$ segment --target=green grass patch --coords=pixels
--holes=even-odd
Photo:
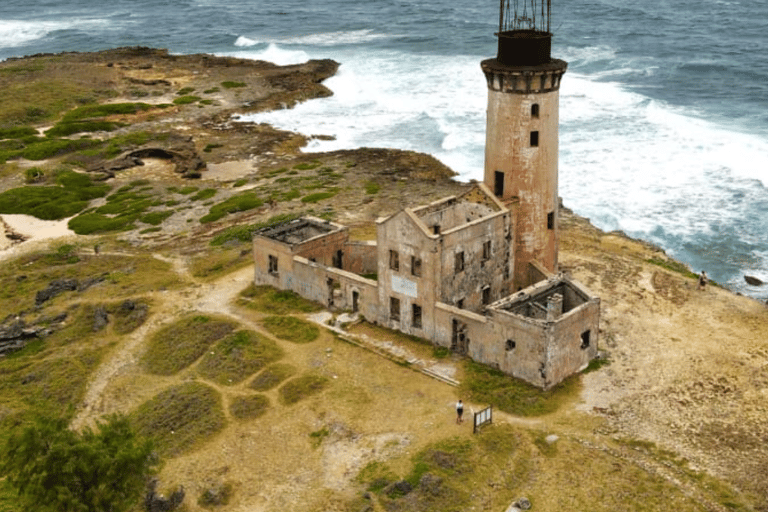
[[[68,140],[70,139],[47,139],[27,145],[19,154],[24,158],[31,160],[42,160],[101,145],[100,141],[88,139]]]
[[[207,379],[222,385],[233,385],[238,383],[257,372],[269,364],[283,357],[283,352],[273,341],[263,337],[252,331],[238,331],[229,335],[217,343],[205,354],[198,368],[200,375]]]
[[[85,208],[90,200],[104,196],[110,189],[109,185],[95,184],[88,175],[73,172],[65,169],[56,171],[56,180],[57,186],[31,186],[12,189],[0,193],[0,213],[17,214],[28,214],[43,220],[58,220],[76,214]]]
[[[229,81],[225,81],[220,84],[225,88],[229,89],[234,88],[239,88],[246,87],[247,84],[243,82]]]
[[[205,146],[203,150],[204,152],[208,153],[212,152],[213,149],[215,149],[223,147],[223,145],[222,144],[214,143],[210,143]]]
[[[76,108],[68,112],[63,116],[62,121],[66,123],[88,119],[100,118],[113,115],[129,115],[144,111],[150,110],[152,105],[144,103],[114,103],[110,104],[100,104],[88,105]]]
[[[200,105],[213,105],[215,102],[213,100],[209,99],[202,99],[199,101]]]
[[[298,170],[312,170],[317,168],[321,166],[322,162],[315,160],[311,162],[306,162],[297,164],[293,166],[293,169]]]
[[[175,187],[170,187],[169,186],[169,191],[173,188],[176,193],[183,195],[188,195],[193,193],[199,190],[199,187],[193,186],[186,186],[179,189],[175,189]]]
[[[586,369],[585,369],[580,373],[584,374],[589,373],[599,370],[601,368],[610,364],[610,360],[604,357],[598,357],[591,360],[588,365]]]
[[[305,320],[290,316],[270,316],[263,319],[261,322],[265,329],[278,338],[295,343],[300,344],[308,343],[316,340],[319,336],[320,332],[317,326]]]
[[[285,405],[291,405],[318,393],[324,390],[329,384],[329,379],[318,375],[313,375],[309,374],[294,378],[290,380],[280,387],[278,391],[281,402]]]
[[[240,303],[246,306],[259,311],[276,315],[285,315],[295,313],[307,313],[320,311],[324,309],[322,305],[308,300],[289,290],[278,290],[270,286],[258,286],[251,284],[240,293],[242,301]]]
[[[193,201],[203,201],[211,198],[216,195],[217,190],[212,188],[208,188],[199,191],[195,195],[190,198]]]
[[[148,348],[142,359],[143,367],[150,373],[161,375],[172,375],[189,366],[206,352],[212,344],[230,334],[236,328],[236,324],[230,321],[213,318],[203,315],[188,315],[156,331],[150,338]]]
[[[156,226],[160,224],[166,219],[174,214],[174,210],[166,210],[168,211],[151,212],[140,217],[139,220],[144,223]]]
[[[371,195],[377,194],[380,190],[380,188],[381,188],[379,184],[373,181],[369,181],[365,183],[365,190],[366,194]]]
[[[212,94],[220,91],[220,88],[216,87],[214,87],[203,91],[204,94]]]
[[[86,213],[73,218],[68,223],[68,227],[77,234],[84,235],[117,231],[126,231],[134,228],[137,215],[124,215],[112,217],[97,213]]]
[[[245,179],[239,179],[232,184],[233,188],[238,188],[243,186],[247,184],[249,180]]]
[[[275,387],[296,373],[296,368],[288,364],[282,363],[278,363],[270,366],[261,371],[251,382],[249,385],[250,388],[258,391],[267,391]]]
[[[491,404],[504,412],[520,416],[539,416],[555,412],[564,403],[578,393],[580,385],[578,375],[570,377],[550,390],[544,391],[525,382],[507,375],[493,368],[468,360],[465,364],[465,378],[462,382],[461,387],[462,393],[474,402]]]
[[[245,192],[231,197],[223,202],[215,204],[209,209],[209,213],[200,219],[200,223],[206,223],[218,220],[228,214],[250,210],[262,206],[263,202],[254,192]]]
[[[685,264],[672,260],[666,260],[658,258],[651,258],[646,260],[646,262],[660,267],[680,274],[686,277],[693,279],[698,279],[699,276],[691,271]]]
[[[274,226],[297,219],[303,215],[303,212],[295,213],[281,214],[271,217],[267,220],[262,222],[250,225],[236,226],[231,227],[224,230],[213,238],[210,244],[214,246],[220,246],[229,241],[251,242],[255,231],[261,229]]]
[[[301,198],[302,203],[314,203],[334,197],[338,193],[337,189],[332,191],[320,192],[307,195]]]
[[[325,426],[320,429],[309,434],[310,439],[314,448],[319,447],[322,443],[324,439],[330,435],[329,429]]]
[[[184,105],[194,103],[202,99],[198,96],[192,95],[186,95],[174,99],[173,102],[176,105]]]
[[[105,121],[76,121],[78,122],[58,123],[44,133],[49,137],[65,137],[77,133],[84,133],[100,131],[113,131],[126,125],[124,123],[120,123]]]
[[[176,95],[183,96],[183,95],[187,95],[195,91],[195,88],[191,87],[185,87],[176,92]]]
[[[270,405],[269,400],[266,396],[260,395],[254,395],[250,396],[240,396],[233,398],[230,404],[230,412],[233,417],[240,420],[248,420],[255,419],[266,413]]]
[[[161,455],[169,457],[174,457],[194,450],[206,442],[225,427],[226,423],[220,396],[214,389],[201,383],[191,382],[169,388],[143,404],[129,416],[139,435],[153,439]]]
[[[223,275],[248,265],[253,265],[253,261],[251,248],[244,249],[240,247],[233,248],[218,248],[214,250],[202,253],[202,256],[196,257],[190,266],[191,273],[194,277],[201,278],[212,278]]]
[[[15,139],[30,136],[34,136],[38,134],[37,130],[35,128],[28,126],[18,126],[16,127],[4,128],[0,128],[0,139]]]
[[[25,183],[30,184],[38,183],[45,180],[46,175],[44,170],[38,167],[32,167],[24,170]]]

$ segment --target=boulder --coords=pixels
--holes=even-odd
[[[40,305],[50,299],[66,291],[75,291],[78,287],[78,281],[75,279],[57,279],[49,283],[48,287],[43,290],[37,292],[35,300],[36,305]]]
[[[745,275],[744,274],[744,278],[746,282],[750,285],[755,286],[760,286],[764,284],[765,284],[762,280],[753,276]]]

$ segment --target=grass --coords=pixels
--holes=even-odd
[[[200,223],[206,223],[218,220],[228,214],[250,210],[261,206],[264,202],[253,192],[246,192],[232,196],[223,202],[215,204],[209,209],[209,213],[200,219]]]
[[[192,275],[197,278],[210,279],[223,275],[253,263],[251,248],[244,249],[240,247],[229,248],[221,247],[203,253],[192,261],[190,265],[190,270]]]
[[[330,381],[326,378],[318,375],[308,374],[290,380],[280,387],[278,391],[281,403],[285,405],[291,405],[305,399],[322,391],[327,387]]]
[[[169,388],[138,407],[129,417],[139,434],[153,439],[161,455],[168,457],[173,457],[192,451],[206,442],[225,427],[226,422],[222,407],[220,395],[212,388],[201,383],[191,382]]]
[[[84,133],[100,131],[113,131],[126,125],[124,123],[120,123],[105,121],[77,121],[79,122],[58,123],[53,127],[45,131],[46,136],[51,137],[65,137],[77,133]]]
[[[76,108],[66,113],[62,118],[62,122],[67,123],[90,119],[95,119],[115,115],[130,115],[149,110],[153,108],[152,105],[144,103],[110,103],[106,104],[96,104],[88,105]]]
[[[203,201],[211,198],[216,195],[217,190],[212,188],[209,188],[198,191],[195,195],[190,198],[190,200],[195,201]]]
[[[663,268],[675,272],[692,279],[698,279],[699,276],[691,271],[688,266],[680,262],[672,260],[665,260],[657,258],[651,258],[646,260],[646,262]]]
[[[371,195],[376,194],[380,191],[380,187],[381,188],[379,184],[373,181],[369,181],[365,183],[365,190],[366,194]]]
[[[75,214],[86,208],[90,200],[104,196],[110,189],[109,185],[93,183],[89,175],[74,172],[65,168],[59,168],[55,173],[56,186],[30,186],[11,189],[0,193],[0,213],[16,214],[27,214],[43,220],[58,220]]]
[[[296,373],[296,367],[283,363],[278,363],[270,366],[261,371],[251,382],[249,385],[250,388],[258,391],[267,391],[275,387]]]
[[[578,393],[580,386],[579,375],[573,376],[548,391],[544,391],[520,380],[509,376],[496,369],[468,360],[465,364],[465,378],[461,383],[461,392],[473,402],[491,404],[498,409],[513,415],[532,417],[549,414],[558,410],[560,406]]]
[[[240,88],[245,87],[248,85],[247,84],[243,82],[229,81],[225,81],[220,84],[225,88],[229,89],[234,88]]]
[[[265,338],[252,331],[238,331],[229,335],[220,341],[205,354],[198,368],[199,374],[205,378],[221,385],[233,385],[242,381],[283,356],[283,351],[271,340]]]
[[[301,344],[308,343],[316,340],[319,336],[319,328],[315,325],[307,321],[291,316],[270,316],[265,318],[261,321],[262,325],[272,334],[280,339],[286,340],[294,343]]]
[[[185,105],[197,102],[201,99],[199,96],[191,95],[185,95],[174,99],[173,102],[176,105]]]
[[[214,149],[219,148],[224,146],[222,144],[214,143],[209,143],[204,147],[203,152],[210,153]]]
[[[166,211],[161,211],[151,212],[140,217],[139,216],[139,220],[144,223],[156,226],[160,225],[164,220],[173,215],[174,211],[172,210],[168,210]]]
[[[203,355],[213,343],[227,336],[236,328],[236,324],[230,321],[213,318],[203,315],[188,315],[155,332],[150,338],[148,348],[142,359],[142,364],[148,372],[159,375],[172,375],[187,367]]]
[[[233,398],[230,405],[230,412],[233,417],[240,420],[251,420],[259,417],[266,413],[270,405],[269,400],[266,396],[260,395],[253,395],[249,396],[241,396]]]
[[[311,162],[306,162],[297,164],[293,168],[297,170],[312,170],[317,168],[321,166],[322,162],[315,160]]]
[[[322,305],[308,300],[291,291],[285,290],[278,290],[269,286],[256,286],[251,284],[240,293],[241,299],[239,303],[255,310],[276,315],[285,315],[295,313],[307,313],[320,311],[324,309]]]
[[[15,139],[24,137],[37,135],[38,131],[34,128],[29,126],[16,126],[18,127],[4,128],[0,128],[0,140],[5,139]]]
[[[339,191],[327,191],[325,192],[319,192],[307,195],[301,198],[302,203],[314,203],[334,197]]]
[[[235,226],[225,229],[213,238],[210,244],[214,246],[220,246],[228,242],[234,241],[247,242],[251,242],[255,231],[261,229],[274,226],[297,219],[303,215],[303,212],[294,213],[280,214],[271,217],[267,220],[256,224]]]
[[[149,301],[145,299],[139,299],[141,300],[125,301],[108,305],[106,309],[112,315],[113,331],[117,334],[123,335],[131,333],[139,327],[144,324],[148,316],[148,312],[150,305]]]

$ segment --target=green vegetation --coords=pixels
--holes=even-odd
[[[102,131],[113,131],[118,128],[126,126],[124,123],[111,122],[107,121],[77,121],[79,122],[59,123],[45,132],[46,136],[53,137],[63,137],[78,133]]]
[[[296,164],[293,168],[297,170],[312,170],[317,168],[321,166],[322,164],[323,163],[317,160],[315,160],[311,162],[307,162]]]
[[[68,139],[44,139],[30,143],[23,149],[17,151],[13,157],[20,156],[29,160],[42,160],[62,155],[76,151],[90,148],[101,145],[100,141],[85,139],[72,140]]]
[[[590,373],[610,364],[610,360],[604,357],[597,357],[589,362],[588,367],[581,372],[583,374]]]
[[[19,127],[5,128],[0,128],[0,139],[16,139],[24,137],[37,135],[37,131],[35,128],[27,126],[17,126]]]
[[[176,92],[176,95],[183,96],[183,95],[187,95],[195,91],[195,88],[191,87],[185,87]]]
[[[325,438],[330,434],[328,428],[324,426],[320,430],[316,431],[310,433],[309,436],[312,442],[314,449],[320,446]]]
[[[0,213],[6,213],[10,214],[19,213],[28,214],[40,219],[49,220],[58,220],[75,214],[85,208],[90,200],[106,195],[110,188],[106,185],[93,183],[88,175],[75,172],[62,168],[55,172],[56,186],[31,186],[12,189],[0,193]]]
[[[209,143],[204,147],[203,151],[207,153],[211,153],[213,149],[219,148],[224,146],[222,144],[214,143]]]
[[[207,279],[217,277],[248,265],[253,265],[252,251],[250,247],[244,249],[239,247],[229,248],[221,247],[211,251],[203,252],[201,256],[195,258],[190,266],[191,273],[194,277]]]
[[[492,404],[499,409],[510,414],[521,416],[539,416],[554,412],[567,400],[573,397],[579,391],[579,375],[572,376],[548,391],[543,391],[521,380],[508,376],[500,371],[484,365],[467,360],[465,364],[465,378],[462,382],[461,387],[462,393],[474,402]]]
[[[217,190],[212,188],[208,188],[200,191],[190,198],[190,200],[195,201],[203,201],[211,198],[216,194]]]
[[[232,241],[251,242],[254,232],[260,229],[276,226],[296,219],[302,216],[305,212],[299,212],[295,213],[291,213],[275,215],[264,221],[256,224],[235,226],[226,229],[214,237],[210,244],[214,246],[220,246],[227,242]]]
[[[666,269],[675,272],[692,279],[698,279],[699,276],[691,271],[687,265],[673,260],[666,260],[658,258],[651,258],[646,260],[646,262]]]
[[[290,316],[270,316],[263,319],[261,323],[269,332],[278,338],[300,344],[312,342],[318,338],[319,334],[319,330],[317,326],[305,320]]]
[[[194,103],[202,99],[198,96],[192,95],[185,95],[187,96],[182,96],[174,99],[173,102],[176,105],[184,105]]]
[[[212,435],[222,430],[226,423],[220,396],[213,388],[197,382],[191,382],[169,388],[143,404],[129,416],[138,433],[154,440],[158,451],[164,456],[173,457],[192,451],[209,440]]]
[[[368,181],[365,185],[365,190],[366,194],[371,195],[376,194],[380,191],[380,187],[381,188],[379,184],[373,181]]]
[[[329,380],[323,376],[311,375],[305,375],[292,379],[287,382],[278,390],[281,402],[286,405],[291,405],[320,392],[328,386]]]
[[[220,91],[221,90],[217,87],[214,87],[203,91],[203,93],[208,94],[212,94]]]
[[[76,108],[66,113],[62,119],[62,123],[69,123],[88,119],[89,120],[100,118],[113,115],[130,115],[149,110],[154,106],[144,103],[108,103],[106,104],[96,104],[88,105]]]
[[[162,328],[151,336],[148,348],[142,360],[144,368],[149,372],[160,375],[172,375],[187,367],[200,357],[209,348],[211,344],[229,334],[235,329],[236,325],[232,322],[201,315],[188,315]]]
[[[261,206],[264,202],[253,192],[245,192],[231,197],[223,202],[215,204],[209,209],[209,213],[200,219],[200,223],[206,223],[218,220],[228,214],[250,210]]]
[[[249,420],[257,418],[267,412],[270,404],[268,398],[262,395],[253,395],[251,396],[239,396],[234,398],[230,405],[230,412],[233,417],[242,420]]]
[[[144,490],[148,477],[153,474],[158,463],[151,442],[138,437],[125,417],[112,416],[94,431],[87,427],[79,433],[69,429],[67,419],[38,419],[26,427],[16,429],[3,447],[0,458],[0,474],[5,475],[8,483],[17,490],[20,498],[27,510],[100,512],[106,510],[116,512],[127,511],[133,508]]]
[[[335,189],[334,191],[320,192],[307,195],[302,197],[301,201],[305,203],[313,203],[333,197],[338,193]]]
[[[156,226],[160,225],[164,220],[173,215],[174,212],[172,210],[163,211],[151,212],[140,217],[139,220],[144,223]]]
[[[238,303],[262,312],[278,315],[283,315],[295,313],[306,313],[319,311],[323,309],[322,305],[316,303],[303,298],[294,292],[286,290],[278,290],[269,286],[256,286],[251,284],[240,293],[241,298]]]
[[[36,167],[32,167],[27,169],[26,169],[24,173],[25,177],[25,183],[30,184],[39,183],[45,179],[45,173],[42,168]]]
[[[244,178],[238,180],[233,183],[233,188],[238,188],[243,186],[247,184],[248,182],[248,180]]]
[[[240,382],[283,356],[282,350],[271,340],[265,338],[252,331],[236,331],[220,341],[207,352],[198,367],[200,375],[221,385],[232,385]]]
[[[239,88],[246,87],[247,84],[243,82],[227,81],[225,81],[220,84],[225,88]]]
[[[278,363],[270,366],[261,371],[252,381],[249,386],[252,389],[259,391],[267,391],[275,387],[296,373],[296,368],[288,364]]]

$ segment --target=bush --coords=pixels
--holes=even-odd
[[[153,106],[145,103],[114,103],[110,104],[89,105],[76,108],[63,115],[62,122],[71,122],[86,119],[90,119],[99,118],[112,115],[121,115],[134,114],[141,111],[150,110]]]
[[[235,329],[235,324],[229,321],[213,319],[207,316],[197,315],[190,315],[162,328],[151,336],[148,348],[143,358],[143,366],[148,372],[160,375],[172,375],[185,368],[191,364],[206,352],[212,343],[230,334]]]
[[[155,212],[151,212],[140,217],[139,220],[144,223],[156,226],[162,223],[164,220],[173,215],[174,211],[169,210],[167,211]]]
[[[68,136],[77,133],[101,131],[112,131],[120,127],[125,126],[125,124],[105,121],[81,121],[77,122],[59,123],[45,132],[46,135],[50,137],[59,137]]]
[[[283,351],[271,340],[265,338],[252,331],[237,331],[218,342],[203,358],[198,368],[200,375],[221,385],[231,385],[236,384],[260,370],[267,365],[283,357]]]
[[[230,213],[245,211],[261,206],[264,202],[253,192],[247,192],[230,197],[228,199],[211,207],[208,214],[199,219],[201,223],[206,223],[216,221]]]
[[[246,87],[247,84],[243,82],[227,81],[225,81],[220,84],[225,88],[239,88]]]
[[[198,96],[190,95],[186,95],[181,97],[173,99],[173,103],[177,105],[184,105],[194,103],[202,99]]]
[[[214,389],[201,383],[191,382],[169,388],[143,404],[130,415],[131,422],[139,433],[154,440],[158,450],[161,454],[171,457],[179,455],[193,450],[210,439],[212,435],[222,430],[226,424],[220,396]]]
[[[67,140],[69,139],[47,139],[29,145],[19,153],[24,158],[31,160],[42,160],[53,157],[96,146],[102,142],[89,139]]]
[[[0,128],[0,139],[13,139],[36,135],[38,133],[36,129],[32,127],[20,126],[21,127]]]
[[[84,235],[114,231],[123,231],[131,229],[135,227],[134,223],[137,217],[136,215],[123,215],[115,217],[108,217],[99,213],[86,213],[73,218],[68,223],[68,227],[77,234]]]
[[[100,423],[96,432],[87,427],[80,433],[69,429],[67,420],[39,418],[33,424],[13,433],[6,443],[0,458],[0,470],[10,484],[16,488],[27,510],[58,511],[67,510],[89,512],[112,511],[117,512],[131,510],[143,491],[147,478],[155,471],[158,461],[154,455],[152,443],[138,436],[124,417],[112,416],[104,423]]]
[[[204,189],[198,192],[189,199],[195,201],[203,201],[212,198],[217,193],[216,189],[208,188],[209,189]]]
[[[333,197],[337,194],[337,191],[330,191],[326,192],[321,192],[307,195],[300,200],[305,203],[313,203]]]

